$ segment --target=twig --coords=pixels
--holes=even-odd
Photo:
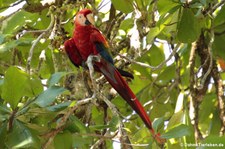
[[[166,60],[161,63],[157,66],[152,66],[145,63],[139,62],[131,59],[127,57],[120,54],[118,54],[119,56],[129,61],[130,62],[141,66],[144,67],[152,69],[152,71],[155,71],[162,68],[173,56],[175,56],[176,53],[181,44],[177,44],[175,48],[174,48],[172,52]]]
[[[198,139],[203,137],[202,136],[201,133],[198,127],[198,118],[199,104],[198,99],[196,94],[197,90],[195,87],[195,62],[196,54],[197,42],[196,42],[192,44],[192,48],[191,49],[189,61],[190,73],[190,86],[191,98],[192,96],[190,103],[190,109],[191,107],[194,111],[193,113],[194,115],[192,121],[194,126],[195,132],[195,139],[197,143],[198,141]]]
[[[30,68],[31,62],[33,55],[34,49],[35,47],[43,36],[52,29],[52,28],[54,24],[54,17],[52,13],[51,16],[51,21],[47,29],[45,30],[41,30],[43,31],[33,43],[30,49],[28,58],[27,59],[26,71],[30,74]]]
[[[109,1],[107,1],[104,5],[105,0],[102,0],[99,5],[97,9],[98,9],[99,12],[102,8],[103,8],[111,2]]]
[[[211,14],[218,8],[224,4],[225,4],[225,0],[221,0],[220,2],[215,4],[212,9],[208,9],[210,10],[205,14]]]
[[[51,132],[50,133],[49,139],[47,141],[43,146],[43,149],[47,149],[47,148],[51,143],[56,135],[60,132],[68,119],[71,114],[79,107],[90,102],[95,98],[92,97],[90,98],[88,98],[78,101],[75,106],[74,106],[70,109],[69,110],[62,118],[56,127],[56,129]]]
[[[96,134],[84,134],[78,133],[73,135],[78,136],[87,136],[100,138],[106,140],[108,139],[114,141],[112,142],[116,142],[124,145],[130,146],[141,147],[146,147],[150,144],[138,144],[126,143],[122,143],[116,139],[112,139],[116,137],[116,134],[117,136],[119,132],[117,130],[116,132],[110,135],[104,135],[104,136]],[[96,147],[98,146],[93,147],[95,146],[92,146],[93,149]]]
[[[212,76],[215,83],[215,85],[217,96],[218,103],[219,115],[221,122],[220,136],[223,136],[225,133],[225,101],[224,90],[223,81],[220,76],[218,69],[217,64],[214,60],[213,63]]]
[[[154,69],[155,67],[147,64],[145,63],[140,62],[133,60],[132,59],[121,54],[118,54],[120,57],[125,59],[132,63],[139,65],[146,68]]]
[[[212,51],[212,47],[214,40],[214,32],[215,31],[211,30],[211,39],[208,46],[208,51],[209,61],[210,63],[207,71],[204,75],[201,81],[201,82],[200,86],[196,87],[200,90],[203,89],[205,82],[207,79],[212,70],[213,64]],[[205,62],[208,61],[206,58]]]

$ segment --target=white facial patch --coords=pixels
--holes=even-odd
[[[77,24],[78,22],[80,25],[85,26],[86,24],[85,23],[86,19],[83,14],[78,14],[76,17]]]

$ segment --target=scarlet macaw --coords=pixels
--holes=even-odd
[[[161,138],[159,132],[157,135],[152,127],[152,124],[148,116],[143,107],[137,98],[121,75],[128,77],[133,78],[133,75],[127,72],[122,70],[115,67],[112,58],[108,52],[109,46],[105,38],[98,29],[94,27],[94,21],[92,11],[88,9],[83,9],[77,13],[76,17],[74,22],[75,26],[72,39],[67,40],[64,44],[65,50],[69,58],[73,64],[77,67],[82,66],[87,60],[89,55],[95,55],[100,57],[100,61],[93,61],[93,65],[95,70],[101,72],[114,89],[117,91],[141,118],[156,140],[160,144],[164,142],[165,140]]]

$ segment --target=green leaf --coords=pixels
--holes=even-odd
[[[82,137],[77,135],[73,135],[73,139],[72,137],[73,141],[73,149],[86,149],[90,148],[90,144],[94,143],[93,142],[93,137]]]
[[[218,13],[214,20],[214,26],[216,26],[221,25],[225,23],[225,18],[224,20],[225,16],[225,6],[224,4],[220,11],[218,11]]]
[[[54,148],[57,149],[71,149],[72,147],[72,137],[71,133],[70,133],[67,131],[62,133],[57,134],[55,138],[54,139]]]
[[[13,3],[17,2],[17,0],[10,0],[4,1],[6,0],[0,0],[0,7],[5,7],[8,6]],[[7,7],[7,8],[8,8],[9,7]],[[3,8],[3,10],[4,10],[4,9]]]
[[[56,99],[56,97],[66,91],[66,89],[62,87],[53,86],[49,88],[40,94],[35,101],[35,103],[41,107],[46,107],[53,103]]]
[[[185,117],[185,113],[183,111],[179,111],[179,112],[173,114],[173,115],[169,121],[168,125],[167,126],[168,129],[170,129],[174,127],[175,126],[179,125],[183,123]]]
[[[173,112],[173,108],[171,104],[172,103],[167,102],[169,103],[165,103],[166,98],[160,97],[161,98],[163,98],[164,102],[160,102],[156,101],[158,102],[153,102],[152,108],[153,107],[151,111],[151,119],[159,117],[162,117],[162,115],[171,114]],[[163,99],[159,99],[161,100]]]
[[[161,0],[157,2],[158,6],[157,4],[158,7],[157,7],[160,14],[161,15],[163,15],[170,12],[170,10],[176,7],[181,6],[181,5],[178,0]]]
[[[211,126],[210,130],[210,134],[213,135],[218,135],[220,133],[221,129],[221,120],[219,116],[218,117],[219,113],[219,109],[217,108],[216,108],[213,114],[212,122],[210,128]]]
[[[158,76],[157,80],[162,81],[164,83],[169,81],[173,79],[174,79],[175,75],[175,69],[176,69],[174,64],[171,65],[165,68],[163,72]]]
[[[112,2],[114,6],[117,10],[122,11],[124,13],[129,13],[133,11],[134,10],[133,5],[133,0],[122,0],[119,2],[116,0],[112,0]]]
[[[3,123],[3,121],[8,120],[11,114],[11,110],[6,106],[2,105],[0,105],[0,125],[2,121]]]
[[[34,147],[35,141],[35,140],[32,135],[31,131],[22,123],[17,120],[14,120],[12,131],[7,137],[7,139],[6,144],[8,148],[14,148],[12,149],[21,148],[27,148]]]
[[[29,78],[25,84],[24,89],[24,96],[31,97],[37,96],[39,94],[43,91],[43,87],[40,79],[36,78],[30,78],[30,80]]]
[[[225,37],[224,33],[223,35],[219,36],[215,36],[214,42],[213,45],[213,51],[215,55],[221,57],[219,58],[225,59],[225,53],[223,49],[224,49]]]
[[[157,26],[152,28],[151,28],[147,35],[147,43],[150,44],[153,42],[157,35],[161,32],[163,28],[161,28]]]
[[[161,137],[166,139],[177,138],[182,137],[188,135],[190,135],[190,131],[189,126],[182,124],[180,125],[175,127],[171,129],[167,132],[161,135]]]
[[[2,97],[5,101],[9,103],[12,108],[15,109],[17,105],[21,99],[24,95],[25,91],[24,86],[25,88],[28,79],[29,79],[26,73],[25,73],[16,67],[12,67],[14,66],[10,67],[8,67],[10,68],[6,71],[3,85],[2,90]]]
[[[213,148],[214,149],[220,149],[225,147],[225,143],[224,139],[225,141],[225,136],[219,137],[221,136],[215,136],[213,135],[209,136],[200,143],[203,144],[210,145],[205,147],[204,146],[200,146],[200,148],[198,149],[207,149],[205,148],[209,149]]]
[[[49,80],[48,81],[48,86],[50,87],[58,83],[59,83],[60,79],[66,75],[70,73],[68,72],[57,72],[53,74],[52,74]]]
[[[185,43],[190,43],[196,41],[200,34],[200,26],[197,19],[194,15],[191,9],[189,8],[184,8],[182,14],[181,19],[178,25],[178,31],[177,36],[179,41]]]
[[[207,120],[212,118],[208,117],[214,112],[215,108],[217,108],[217,106],[215,106],[216,98],[217,98],[215,94],[206,94],[203,99],[201,104],[199,108],[199,120],[200,124],[201,122],[205,124],[207,124],[207,122],[204,122]],[[205,110],[206,109],[208,110]]]
[[[17,31],[22,28],[23,25],[26,24],[26,21],[31,21],[36,18],[35,15],[37,14],[33,13],[29,13],[23,10],[21,10],[15,14],[8,19],[7,19],[3,21],[2,30],[3,34],[11,34]]]
[[[120,30],[121,28],[122,30],[127,31],[127,30],[132,28],[134,25],[134,19],[133,18],[129,18],[121,22],[120,26]]]
[[[31,43],[34,39],[32,38],[21,38],[17,40],[15,40],[8,42],[5,43],[0,45],[0,53],[3,52],[10,50],[13,48],[14,48],[18,46],[30,45]]]
[[[158,47],[154,45],[153,45],[150,50],[149,52],[150,56],[149,61],[150,59],[150,65],[155,66],[157,66],[165,60],[165,57],[164,52],[162,47]]]
[[[152,126],[153,124],[153,129],[157,131],[159,127],[159,126],[163,125],[164,119],[162,116],[161,118],[157,118],[153,121]]]
[[[70,116],[69,119],[69,121],[66,125],[66,129],[70,131],[71,132],[72,132],[87,133],[89,131],[88,128],[84,125],[85,124],[81,122],[78,118],[74,116]]]
[[[94,126],[89,126],[90,130],[97,131],[95,130],[100,130],[98,131],[109,128],[111,126],[107,125],[92,125]]]
[[[48,107],[46,108],[50,111],[55,112],[60,111],[68,107],[69,105],[70,107],[71,101],[67,101],[69,102],[66,102],[55,105]]]
[[[7,113],[10,114],[11,113],[10,109],[6,106],[2,105],[0,105],[0,113],[5,113],[3,114]]]
[[[3,148],[1,149],[5,148],[5,144],[7,132],[7,124],[8,124],[6,121],[0,125],[1,126],[0,129],[0,148]]]
[[[6,40],[8,39],[6,38],[12,37],[12,35],[6,34],[0,34],[0,44],[1,44]]]
[[[120,120],[119,117],[115,116],[113,116],[109,124],[111,130],[113,131],[117,130],[120,124]]]
[[[28,92],[30,88],[30,93],[32,93],[32,96],[35,96],[39,94],[43,91],[43,88],[41,80],[36,78],[31,78],[29,81],[29,89],[27,89]]]

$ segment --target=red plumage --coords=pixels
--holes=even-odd
[[[101,34],[99,30],[93,26],[88,18],[91,13],[90,9],[82,9],[77,15],[75,21],[75,27],[74,31],[73,38],[65,42],[65,48],[68,56],[75,66],[81,66],[82,62],[86,61],[89,55],[100,55],[100,62],[93,61],[94,66],[95,70],[100,71],[111,85],[119,94],[123,98],[126,100],[126,101],[135,111],[141,118],[154,137],[158,143],[162,143],[166,140],[160,138],[160,135],[155,133],[152,127],[152,124],[148,116],[143,107],[137,98],[121,75],[127,76],[132,78],[133,76],[126,72],[118,69],[114,66],[113,61],[111,57],[107,51],[108,47],[107,41],[106,41],[105,37]]]

